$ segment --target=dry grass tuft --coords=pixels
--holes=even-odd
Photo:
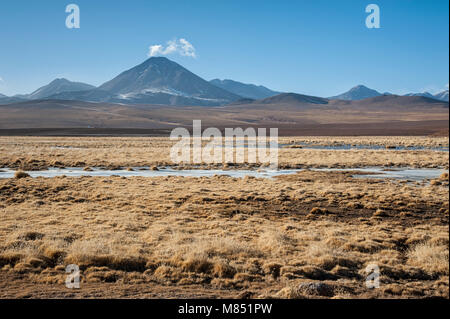
[[[14,178],[18,179],[27,178],[31,176],[27,173],[21,170],[19,170],[15,172],[14,177]]]
[[[326,215],[330,213],[328,209],[325,208],[315,207],[311,209],[310,212],[311,215]]]
[[[439,275],[449,275],[449,249],[447,245],[432,244],[428,242],[418,244],[408,251],[408,264],[419,267],[426,272],[432,275],[436,274]]]
[[[374,212],[373,216],[380,217],[385,217],[389,216],[386,211],[379,209],[377,209],[375,213]]]
[[[299,287],[285,287],[275,294],[274,298],[285,299],[306,299],[306,295],[305,297],[298,288]]]
[[[184,262],[181,267],[182,270],[188,272],[203,273],[207,273],[207,274],[211,273],[212,270],[214,266],[210,261],[203,257],[204,258],[191,258]]]

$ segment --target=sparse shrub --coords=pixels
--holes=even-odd
[[[287,279],[292,279],[300,277],[300,273],[298,271],[299,268],[294,266],[284,266],[280,268],[280,276],[281,276]]]
[[[125,274],[121,273],[123,272],[109,270],[105,271],[93,271],[86,274],[86,278],[88,282],[116,282],[121,277]]]
[[[263,250],[275,253],[280,252],[285,252],[287,248],[295,244],[296,243],[295,239],[284,233],[283,233],[276,229],[266,229],[261,235],[258,241],[259,245]]]
[[[32,272],[34,271],[33,267],[28,263],[22,262],[20,262],[16,264],[13,269],[15,273],[16,272],[22,274]]]
[[[64,164],[60,161],[54,161],[52,165],[54,167],[60,167],[60,168],[64,167]]]
[[[224,278],[233,278],[233,276],[238,272],[235,268],[231,266],[227,263],[223,261],[219,262],[216,262],[213,267],[212,274],[217,277]]]
[[[146,272],[148,273],[152,273],[158,268],[159,264],[151,261],[147,261],[146,266],[145,264]]]
[[[402,295],[402,294],[404,287],[399,285],[393,284],[391,284],[383,288],[383,292],[388,294],[395,295],[399,296]]]
[[[205,258],[190,258],[182,264],[182,267],[181,267],[183,271],[199,273],[211,273],[212,267],[213,269],[213,264]]]
[[[359,276],[357,272],[356,271],[344,266],[336,265],[330,272],[334,275],[342,277],[351,278],[358,278]]]
[[[264,272],[273,276],[274,278],[278,278],[280,275],[280,270],[282,266],[281,264],[272,262],[272,263],[265,264],[263,267]]]
[[[311,244],[307,249],[308,261],[318,267],[325,270],[331,270],[337,265],[345,267],[357,267],[359,263],[357,258],[347,252],[344,252],[341,248],[337,248],[329,245],[323,242]]]
[[[172,282],[177,282],[185,276],[182,273],[179,268],[177,268],[170,266],[165,265],[161,265],[155,270],[152,277],[160,281],[167,282],[167,281]]]
[[[332,236],[328,238],[327,238],[325,242],[326,246],[330,248],[339,248],[343,246],[347,241],[343,238],[341,238]]]
[[[306,299],[306,297],[302,294],[298,288],[299,287],[286,287],[282,289],[279,292],[275,294],[275,298],[284,299]]]
[[[434,237],[429,240],[429,244],[433,246],[449,246],[449,237],[447,236],[438,236]]]
[[[92,266],[106,266],[113,270],[134,271],[145,271],[146,260],[140,256],[126,253],[121,246],[118,247],[101,239],[91,239],[89,240],[77,240],[71,244],[67,257],[65,257],[65,262],[68,264],[76,264],[80,266],[80,268]]]
[[[42,267],[40,266],[45,266],[47,265],[45,261],[39,258],[33,257],[29,257],[31,258],[27,258],[25,262],[35,268]]]
[[[296,274],[303,276],[307,278],[318,280],[334,279],[337,277],[332,274],[318,267],[312,266],[304,266],[299,268],[296,272]]]
[[[354,202],[351,202],[347,203],[346,207],[350,209],[359,209],[363,208],[363,205],[359,204],[361,203]]]
[[[326,215],[332,213],[327,209],[325,208],[315,207],[311,209],[309,214],[314,215]]]
[[[21,170],[19,170],[15,172],[14,177],[17,179],[27,178],[31,176],[27,173]]]
[[[308,282],[306,283],[300,283],[298,287],[298,291],[308,295],[313,295],[331,297],[334,295],[334,287],[328,284],[320,282]]]
[[[2,267],[6,265],[11,265],[13,266],[20,261],[23,256],[21,255],[23,254],[9,252],[5,252],[0,255],[0,267]]]
[[[234,277],[234,281],[239,282],[250,282],[263,281],[263,280],[262,276],[258,275],[251,274],[245,273],[236,273]]]
[[[414,215],[410,212],[408,211],[407,211],[403,211],[399,213],[400,216],[405,217],[410,217]]]
[[[25,233],[17,237],[20,239],[23,239],[27,241],[32,241],[42,239],[44,236],[44,234],[38,232],[32,231],[28,231],[30,232],[25,232]]]
[[[379,209],[377,209],[375,213],[374,212],[373,216],[378,217],[387,217],[388,215],[386,211]]]
[[[65,271],[65,268],[67,268],[63,265],[58,265],[54,267],[55,271]]]
[[[436,273],[436,274],[449,275],[449,250],[447,245],[435,245],[427,242],[425,243],[420,243],[418,244],[408,251],[408,263],[414,266],[416,266],[431,274]]]
[[[40,206],[45,204],[45,202],[41,200],[39,200],[34,203],[36,206]]]
[[[227,289],[236,288],[239,284],[237,283],[232,279],[215,278],[210,281],[212,287],[223,289]]]

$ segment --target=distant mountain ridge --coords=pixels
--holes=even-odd
[[[434,95],[434,97],[442,101],[450,102],[449,101],[449,90],[444,90],[446,91],[443,91]]]
[[[346,92],[335,96],[329,97],[329,99],[350,100],[360,100],[373,97],[379,96],[383,95],[382,94],[375,90],[369,88],[363,85],[357,85]]]
[[[80,82],[73,82],[68,80],[64,78],[58,78],[46,85],[41,87],[29,94],[20,94],[12,96],[7,96],[0,94],[0,104],[4,104],[21,102],[31,100],[37,100],[50,98],[52,96],[63,93],[67,94],[70,92],[81,91],[85,92],[90,90],[95,89],[95,86]]]
[[[369,107],[379,109],[402,108],[402,109],[419,107],[423,108],[439,106],[441,107],[448,108],[449,107],[448,103],[438,100],[434,98],[430,98],[422,96],[411,96],[389,95],[381,95],[375,97],[369,98],[362,100],[334,100],[330,102],[334,105],[343,105],[348,106],[352,105],[361,108]]]
[[[388,95],[396,95],[388,92],[383,93],[383,94],[375,90],[369,88],[363,85],[357,85],[346,92],[335,96],[329,97],[330,100],[334,99],[343,100],[351,100],[349,101],[361,100],[374,97]],[[449,101],[448,94],[448,90],[441,92],[434,95],[428,92],[418,93],[409,93],[402,96],[420,96],[447,102]]]
[[[38,89],[30,94],[22,96],[21,97],[32,100],[37,99],[41,99],[49,97],[56,94],[64,92],[85,91],[95,89],[95,86],[90,85],[85,83],[77,82],[73,82],[68,80],[64,78],[59,78],[54,80],[48,84]]]
[[[281,94],[263,99],[258,101],[254,101],[253,103],[260,104],[302,104],[300,103],[307,104],[328,104],[329,100],[325,98],[318,97],[299,94],[293,93],[281,93]]]
[[[24,101],[28,101],[26,99],[18,97],[11,97],[4,95],[2,96],[0,96],[0,105],[5,104],[16,103]]]
[[[418,108],[422,109],[438,107],[448,108],[448,102],[422,96],[403,96],[391,94],[385,94],[360,100],[329,99],[293,93],[283,93],[278,95],[263,99],[258,100],[244,99],[229,105],[231,106],[248,107],[262,106],[271,108],[278,107],[291,107],[303,109],[323,109],[323,107],[329,107],[333,109],[343,107],[351,107],[357,109],[389,110],[393,108],[398,109]]]
[[[214,79],[209,82],[214,85],[244,98],[253,99],[261,99],[269,97],[276,95],[281,93],[269,89],[261,85],[258,86],[253,84],[248,84],[228,79],[221,80],[219,79]]]
[[[422,92],[424,93],[410,93],[403,95],[406,96],[419,96],[431,98],[436,98],[431,93],[427,92]]]
[[[449,102],[449,91],[447,90],[434,94],[434,95],[428,92],[418,93],[413,93],[405,94],[405,96],[421,96],[439,100]]]

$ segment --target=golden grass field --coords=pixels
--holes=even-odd
[[[49,167],[97,167],[101,166],[113,168],[119,167],[160,166],[174,165],[170,158],[170,149],[174,142],[165,137],[82,137],[0,137],[0,167],[20,168],[26,170],[45,169]],[[348,151],[322,150],[293,148],[288,146],[279,150],[279,168],[314,167],[358,167],[382,165],[399,167],[403,166],[420,167],[448,167],[448,152],[405,151],[379,150],[352,150]],[[318,145],[359,144],[390,146],[416,146],[431,147],[448,146],[448,137],[395,137],[279,137],[279,144],[293,144],[303,142]],[[240,164],[239,167],[255,167],[260,165],[252,164]],[[223,168],[222,164],[203,165]],[[190,167],[194,166],[187,164],[177,166]]]
[[[279,150],[279,167],[286,168],[342,167],[350,170],[329,172],[306,170],[293,174],[274,178],[188,177],[90,177],[20,178],[0,179],[0,298],[50,298],[61,297],[80,298],[109,297],[132,298],[194,298],[404,298],[449,297],[449,173],[431,181],[417,182],[352,177],[351,168],[368,166],[448,168],[449,153],[429,150],[323,150],[296,148],[288,145]],[[168,138],[70,137],[0,137],[0,166],[26,170],[36,170],[51,167],[126,167],[171,165],[169,154],[172,143]],[[310,142],[318,145],[361,144],[400,146],[448,147],[448,137],[290,137],[278,139],[280,143]],[[69,264],[79,264],[82,276],[81,288],[76,290],[65,288],[65,267]],[[367,265],[374,263],[381,269],[380,288],[367,289],[365,283]],[[236,168],[250,168],[258,165],[242,164]],[[225,165],[200,165],[206,169]]]

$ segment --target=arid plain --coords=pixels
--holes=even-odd
[[[0,298],[45,298],[66,297],[177,298],[182,297],[257,298],[402,298],[449,297],[449,247],[448,138],[444,137],[280,137],[279,169],[302,169],[292,174],[268,178],[247,176],[242,178],[219,175],[207,177],[164,176],[148,177],[101,176],[33,178],[23,174],[0,179]],[[164,137],[0,137],[0,170],[11,169],[30,172],[52,168],[82,167],[87,173],[93,168],[139,170],[155,170],[170,166],[177,169],[265,170],[257,164],[228,164],[174,165],[169,156],[173,142]],[[442,175],[418,181],[402,179],[359,177],[355,168],[384,167],[388,171],[406,167],[442,169]],[[82,280],[80,289],[65,288],[65,267],[69,264],[79,264]],[[376,263],[380,270],[380,288],[366,288],[366,266]],[[338,149],[343,145],[351,145],[350,149]],[[316,170],[318,168],[341,169],[337,170]]]

